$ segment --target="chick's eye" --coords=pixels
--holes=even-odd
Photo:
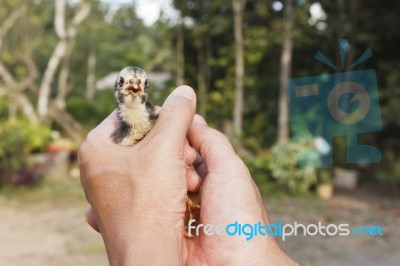
[[[118,83],[120,87],[122,87],[124,83],[124,78],[122,77],[119,78],[119,83]]]
[[[146,79],[144,85],[145,83],[145,90],[147,90],[149,86],[149,82],[148,79]]]

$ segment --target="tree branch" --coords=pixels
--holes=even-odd
[[[86,82],[86,98],[89,102],[93,100],[95,92],[95,80],[96,60],[96,54],[95,50],[92,46],[89,51],[89,53],[87,63],[87,68],[88,72]]]
[[[25,1],[20,7],[12,12],[11,13],[5,20],[0,28],[0,50],[2,46],[2,41],[12,27],[18,19],[22,17],[27,11],[27,5]]]
[[[59,76],[58,91],[57,97],[55,101],[58,108],[62,110],[65,108],[65,99],[69,91],[68,81],[69,73],[69,62],[72,51],[74,44],[75,43],[72,43],[67,45],[67,51],[64,57],[62,62]]]
[[[89,15],[90,11],[90,5],[86,3],[83,3],[79,8],[77,12],[72,20],[72,25],[75,27],[82,23],[86,18]]]
[[[64,39],[66,37],[65,24],[65,0],[56,0],[55,3],[55,14],[54,21],[55,31],[57,35],[60,39]]]
[[[22,60],[24,61],[28,69],[30,78],[33,80],[39,75],[39,73],[36,65],[31,56],[25,55]]]
[[[54,51],[49,61],[45,71],[43,79],[40,86],[39,93],[38,103],[37,108],[39,116],[43,121],[48,115],[50,90],[59,65],[62,58],[68,55],[68,51],[73,44],[73,41],[76,36],[76,29],[79,25],[89,14],[90,8],[90,4],[83,3],[78,9],[72,20],[71,26],[69,26],[67,31],[66,36],[62,37],[62,32],[57,33],[57,34],[61,33],[59,42]],[[57,9],[58,16],[65,18],[65,0],[56,0],[56,6],[63,4],[64,6],[63,8],[59,7]],[[57,24],[56,28],[61,28],[65,22],[60,22],[56,16],[53,23]],[[63,31],[59,29],[57,30]]]
[[[232,0],[232,4],[234,12],[234,28],[235,50],[235,96],[233,118],[233,132],[234,136],[233,140],[236,146],[240,146],[240,136],[242,132],[243,114],[243,110],[244,78],[245,70],[244,53],[243,24],[243,13],[245,1],[241,0]]]
[[[32,104],[28,98],[22,93],[18,93],[16,96],[16,102],[18,106],[23,112],[28,119],[33,122],[38,122],[39,120],[37,116],[34,108]]]
[[[13,76],[12,75],[0,61],[0,75],[6,84],[9,88],[15,88],[17,84],[17,83]]]
[[[80,123],[77,122],[71,115],[55,106],[51,106],[52,110],[51,111],[51,115],[58,124],[64,129],[67,134],[68,135],[77,142],[82,142],[84,138],[87,133]]]
[[[43,119],[48,115],[48,108],[49,100],[51,85],[62,57],[65,55],[66,47],[66,41],[60,41],[57,46],[52,55],[47,65],[39,90],[39,94],[37,110],[40,117]]]

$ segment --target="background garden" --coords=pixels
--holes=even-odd
[[[292,208],[279,209],[281,202],[310,210],[310,217],[330,221],[332,213],[355,212],[343,217],[357,223],[386,221],[388,228],[400,222],[400,215],[397,204],[400,185],[400,74],[397,70],[400,66],[400,2],[392,0],[379,1],[365,0],[286,0],[282,1],[224,0],[202,0],[146,1],[161,6],[157,21],[150,23],[145,18],[159,11],[148,9],[138,9],[139,1],[49,0],[0,0],[0,203],[8,208],[3,216],[17,208],[33,215],[37,210],[26,202],[38,204],[46,212],[65,207],[67,201],[75,220],[77,208],[83,208],[84,198],[79,186],[79,171],[76,160],[77,149],[89,130],[105,118],[115,108],[113,85],[118,71],[128,65],[138,66],[149,72],[151,100],[159,106],[177,85],[188,84],[196,90],[198,101],[198,112],[206,118],[210,125],[224,132],[231,140],[239,154],[244,159],[263,195],[270,200],[272,212],[289,222],[303,215]],[[304,169],[299,167],[298,155],[313,146],[315,142],[299,143],[292,139],[286,92],[286,80],[292,78],[365,69],[376,69],[383,128],[377,132],[362,134],[360,140],[381,150],[382,160],[377,164],[349,164],[346,160],[346,135],[334,138],[332,148],[334,169]],[[73,262],[90,263],[83,258],[102,253],[96,260],[104,260],[104,250],[100,244],[89,244],[89,248],[73,246],[72,250],[85,250]],[[327,251],[309,258],[305,251],[295,256],[304,263],[320,264]],[[342,69],[338,39],[349,39],[350,46],[345,64]],[[374,56],[354,68],[349,67],[366,49],[372,49]],[[338,68],[337,72],[314,58],[318,51],[323,52]],[[335,196],[321,193],[320,197],[331,201],[319,201],[315,195],[323,183],[335,190]],[[367,242],[368,249],[390,248],[393,243],[384,238],[385,244]],[[397,240],[400,234],[394,226],[391,235]],[[387,265],[395,261],[388,250]],[[90,241],[100,241],[97,236],[87,236]],[[373,215],[378,210],[384,210],[382,217]],[[289,243],[287,248],[295,250],[295,245]],[[0,261],[8,256],[0,253]],[[354,220],[357,215],[366,219]],[[334,252],[332,261],[339,256]]]

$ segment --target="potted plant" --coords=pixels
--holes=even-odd
[[[324,169],[318,171],[318,183],[316,187],[316,191],[319,198],[324,200],[328,200],[332,198],[333,197],[334,189],[332,178],[332,174],[330,170]]]

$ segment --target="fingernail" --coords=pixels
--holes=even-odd
[[[183,86],[180,86],[173,91],[172,95],[177,96],[181,96],[191,101],[194,100],[195,95],[193,89],[190,87],[185,85],[181,85]]]

